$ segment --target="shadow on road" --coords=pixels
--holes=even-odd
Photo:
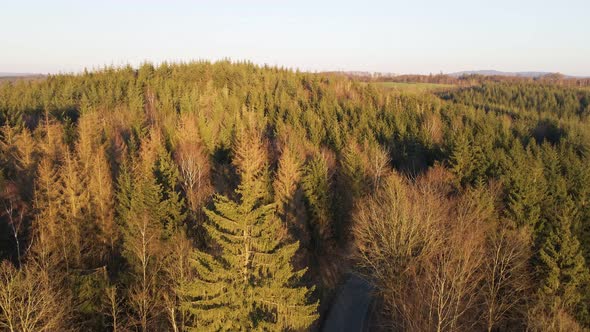
[[[341,287],[329,311],[323,326],[322,332],[361,332],[368,331],[368,327],[371,314],[371,304],[373,299],[372,295],[373,287],[369,282],[357,275],[351,274],[347,280]]]

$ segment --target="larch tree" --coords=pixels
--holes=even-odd
[[[293,262],[296,267],[307,267],[310,254],[312,235],[312,231],[308,224],[308,218],[305,207],[304,194],[301,184],[303,173],[302,149],[288,144],[285,139],[284,142],[280,150],[282,152],[278,161],[278,167],[273,181],[274,199],[277,205],[277,213],[283,222],[282,232],[284,231],[285,240],[290,241],[297,240],[300,244],[300,248],[297,252]]]
[[[62,137],[61,126],[50,123],[47,119],[42,129],[44,136],[39,145],[41,154],[40,160],[37,169],[37,178],[35,182],[33,205],[36,214],[32,226],[32,237],[31,248],[37,262],[45,269],[52,272],[58,269],[68,270],[72,254],[70,251],[72,243],[69,238],[67,229],[70,225],[65,222],[65,213],[62,207],[64,200],[62,175],[60,171],[60,163],[66,150]]]
[[[309,301],[310,289],[299,285],[301,278],[306,270],[294,271],[291,260],[298,248],[298,243],[282,243],[277,235],[282,223],[276,214],[276,205],[268,201],[268,187],[266,183],[267,159],[261,135],[257,130],[242,129],[234,153],[234,161],[242,180],[236,191],[236,201],[221,195],[215,197],[213,210],[205,209],[210,222],[205,224],[207,232],[219,247],[219,254],[210,254],[200,251],[194,253],[193,262],[198,276],[185,291],[193,299],[184,304],[194,317],[193,330],[203,330],[243,331],[248,330],[299,330],[307,328],[317,319],[317,304]]]
[[[292,222],[293,214],[294,197],[300,184],[302,173],[302,164],[301,162],[290,148],[286,146],[283,147],[281,156],[279,160],[277,172],[273,185],[275,200],[277,204],[277,212],[283,219],[287,226]]]
[[[68,150],[64,155],[64,161],[60,171],[60,175],[62,183],[62,188],[63,204],[61,208],[63,215],[63,226],[66,228],[64,234],[67,234],[67,238],[62,245],[67,246],[70,252],[68,265],[71,265],[76,268],[81,268],[82,255],[88,253],[88,249],[92,244],[94,239],[93,222],[88,218],[87,209],[89,201],[89,193],[87,190],[86,178],[80,175],[78,161],[75,155]]]
[[[114,219],[114,205],[113,184],[110,167],[106,151],[106,145],[103,141],[103,130],[99,115],[95,112],[83,113],[78,122],[78,139],[75,150],[77,155],[79,172],[88,196],[85,207],[92,228],[91,255],[94,261],[100,264],[105,264],[113,254],[118,235]]]
[[[119,234],[114,219],[114,195],[113,182],[105,150],[103,146],[98,146],[89,176],[88,188],[90,192],[91,213],[96,220],[98,230],[96,246],[98,250],[94,254],[103,262],[107,262],[114,253]]]

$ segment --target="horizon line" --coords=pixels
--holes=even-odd
[[[25,71],[0,71],[0,77],[15,77],[38,76],[63,75],[77,75],[86,72],[97,72],[107,69],[121,69],[130,67],[136,70],[145,64],[149,64],[157,67],[166,64],[170,65],[181,64],[189,64],[203,62],[213,64],[223,62],[229,62],[233,64],[245,63],[249,63],[259,67],[281,68],[282,69],[307,73],[361,73],[373,76],[400,76],[409,75],[426,76],[443,75],[476,74],[479,72],[494,72],[499,74],[496,76],[518,76],[518,74],[545,74],[543,75],[557,74],[562,75],[568,78],[578,78],[576,79],[590,78],[590,75],[573,75],[558,71],[536,70],[523,70],[511,71],[495,69],[468,69],[446,72],[442,70],[436,72],[432,71],[427,73],[413,72],[378,71],[358,69],[324,69],[320,70],[316,69],[304,69],[299,66],[293,66],[268,63],[269,62],[259,63],[251,60],[243,59],[219,58],[221,59],[203,59],[181,60],[166,60],[156,61],[144,60],[140,62],[115,63],[98,65],[85,66],[75,70],[58,70],[45,72]],[[489,75],[481,74],[485,76],[495,76]]]

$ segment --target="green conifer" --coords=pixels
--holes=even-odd
[[[572,200],[568,198],[561,205],[554,221],[552,227],[539,251],[539,267],[542,277],[541,286],[539,290],[541,298],[549,305],[551,310],[564,309],[572,313],[582,313],[588,311],[579,309],[583,295],[583,288],[588,281],[588,273],[578,239],[572,234],[571,227],[572,221],[575,217],[577,212]]]
[[[317,303],[308,303],[310,289],[298,285],[306,270],[294,271],[291,260],[299,246],[298,242],[289,244],[281,243],[278,234],[281,223],[276,213],[276,204],[268,202],[268,187],[266,183],[267,163],[264,149],[259,132],[241,132],[236,150],[234,163],[238,166],[241,182],[236,191],[238,199],[234,200],[220,195],[216,196],[214,202],[215,208],[205,210],[209,220],[205,225],[206,230],[220,248],[220,254],[211,255],[201,251],[196,251],[192,260],[199,276],[187,288],[181,291],[193,298],[184,305],[194,317],[193,329],[200,331],[301,330],[309,327],[317,318]]]

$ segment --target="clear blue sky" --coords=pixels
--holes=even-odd
[[[352,70],[409,73],[451,72],[463,70],[490,69],[509,71],[547,71],[590,76],[590,0],[493,0],[337,1],[304,0],[290,1],[228,1],[167,1],[145,0],[56,1],[0,0],[0,72],[33,72],[48,73],[78,71],[86,67],[90,69],[105,65],[138,64],[146,60],[154,62],[199,59],[213,60],[227,58],[311,70]]]

